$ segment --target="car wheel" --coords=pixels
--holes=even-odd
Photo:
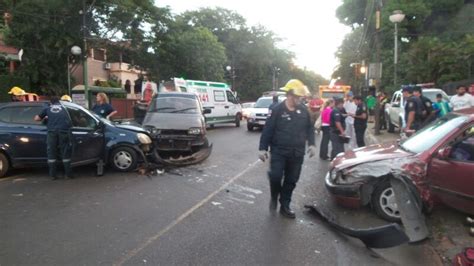
[[[116,170],[123,172],[127,172],[129,171],[136,170],[135,169],[137,165],[137,154],[132,148],[126,147],[119,147],[115,149],[114,149],[111,155],[111,161],[112,167]]]
[[[235,119],[235,123],[236,127],[240,127],[240,124],[241,118],[240,114],[237,114]]]
[[[399,209],[397,205],[396,200],[393,189],[388,181],[384,181],[378,184],[375,189],[372,195],[372,205],[377,215],[386,220],[392,222],[399,222],[401,221]]]
[[[5,177],[9,169],[9,162],[5,154],[1,153],[0,154],[0,178]]]
[[[247,130],[249,131],[253,131],[254,130],[254,126],[253,125],[248,123],[247,126]]]

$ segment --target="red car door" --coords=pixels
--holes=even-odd
[[[435,156],[432,160],[428,170],[428,175],[434,194],[446,205],[467,213],[474,214],[474,125],[464,132],[466,132],[463,138],[455,144],[451,146],[452,150],[448,158],[440,158],[440,156]]]

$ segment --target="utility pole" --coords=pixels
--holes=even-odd
[[[87,109],[88,107],[89,109],[89,104],[88,85],[88,59],[87,38],[87,34],[86,29],[87,31],[86,20],[86,14],[87,10],[86,1],[84,0],[82,1],[83,5],[83,11],[82,9],[83,20],[83,75],[84,95]]]
[[[380,37],[381,11],[381,7],[382,3],[381,0],[375,0],[376,2],[376,12],[375,35],[376,57],[376,62],[377,66],[380,66],[381,62],[380,57]],[[385,107],[380,105],[380,101],[378,97],[376,100],[375,113],[375,123],[374,128],[375,126],[374,133],[376,135],[380,135],[380,122],[381,118],[380,116],[381,111],[380,109]],[[381,79],[377,78],[376,77],[375,82],[376,91],[380,91],[380,87]],[[383,109],[383,115],[385,115],[385,111]],[[381,72],[380,75],[381,77]]]

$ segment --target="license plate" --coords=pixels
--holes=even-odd
[[[258,121],[258,124],[261,125],[265,125],[265,122],[267,121]]]

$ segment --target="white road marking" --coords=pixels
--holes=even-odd
[[[112,265],[122,265],[129,260],[135,256],[141,251],[157,240],[172,229],[181,222],[202,206],[212,199],[212,198],[225,189],[234,182],[241,177],[260,162],[260,160],[258,160],[253,163],[251,163],[248,167],[225,183],[220,187],[198,203],[185,212],[163,229],[156,234],[150,237],[144,242],[136,248],[129,251],[122,257],[116,262]]]

